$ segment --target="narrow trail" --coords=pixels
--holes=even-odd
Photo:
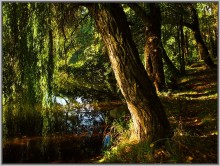
[[[163,102],[169,116],[169,120],[174,130],[179,132],[178,134],[183,134],[184,138],[183,143],[187,145],[186,151],[193,159],[193,163],[217,163],[218,131],[217,127],[218,125],[217,113],[218,107],[217,76],[218,72],[216,67],[211,69],[207,68],[203,65],[198,64],[194,67],[193,67],[186,71],[186,75],[180,79],[178,83],[179,87],[178,91],[173,91],[170,96],[162,97],[162,102]]]

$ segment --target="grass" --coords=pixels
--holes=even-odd
[[[174,132],[174,137],[165,140],[165,145],[161,146],[157,146],[157,142],[152,143],[150,144],[146,141],[138,143],[129,138],[130,127],[121,125],[120,123],[115,122],[112,127],[114,130],[114,135],[113,146],[109,149],[103,152],[103,156],[94,162],[99,163],[217,163],[218,132],[217,127],[217,100],[218,96],[217,91],[217,69],[207,69],[202,65],[196,66],[188,69],[187,67],[186,75],[178,80],[179,90],[160,93],[159,96],[166,110],[167,115]]]

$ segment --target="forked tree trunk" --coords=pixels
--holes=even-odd
[[[132,134],[133,138],[134,138],[140,141],[143,140],[153,141],[162,138],[167,137],[170,133],[170,126],[166,115],[163,107],[157,95],[154,87],[148,76],[146,71],[139,57],[138,51],[133,41],[131,33],[126,18],[125,14],[120,4],[108,4],[88,4],[87,6],[91,15],[95,19],[96,25],[98,29],[101,34],[108,51],[108,53],[113,69],[116,79],[124,97],[125,97],[127,104],[131,114],[134,126],[134,130]]]

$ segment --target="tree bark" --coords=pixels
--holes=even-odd
[[[101,34],[108,51],[109,58],[112,65],[115,76],[119,86],[126,101],[132,117],[134,128],[133,132],[131,136],[139,141],[143,140],[154,141],[161,138],[168,137],[170,133],[170,125],[161,102],[160,101],[157,95],[154,87],[148,76],[146,71],[139,57],[138,51],[133,40],[126,17],[120,4],[108,4],[88,4],[87,6],[91,15],[95,19],[96,25],[98,29]]]
[[[135,3],[136,4],[131,3],[133,4],[128,4],[131,9],[134,10],[137,15],[142,19],[145,24],[146,28],[145,36],[146,40],[144,48],[145,64],[147,72],[151,80],[154,84],[157,91],[161,91],[165,86],[165,79],[163,67],[162,55],[164,50],[162,49],[161,36],[161,15],[159,7],[154,3],[149,3],[150,12],[148,15],[139,5]]]
[[[163,51],[161,45],[162,44],[161,41],[161,16],[159,7],[154,4],[155,3],[151,3],[149,4],[150,8],[150,14],[149,12],[150,18],[149,16],[150,25],[146,27],[146,41],[144,51],[145,56],[146,60],[146,66],[147,72],[150,78],[154,84],[156,88],[157,91],[161,91],[165,86],[165,79],[163,67],[162,55]]]

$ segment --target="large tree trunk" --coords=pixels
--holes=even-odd
[[[116,79],[124,97],[125,97],[127,104],[131,114],[134,126],[134,132],[132,133],[132,137],[140,141],[145,140],[153,141],[158,139],[163,138],[168,136],[170,132],[170,126],[166,115],[163,107],[157,95],[154,87],[147,74],[141,61],[139,57],[138,51],[133,41],[131,33],[126,18],[125,14],[120,4],[88,4],[88,8],[90,13],[95,20],[97,28],[101,34],[107,48],[109,56],[113,69]]]

